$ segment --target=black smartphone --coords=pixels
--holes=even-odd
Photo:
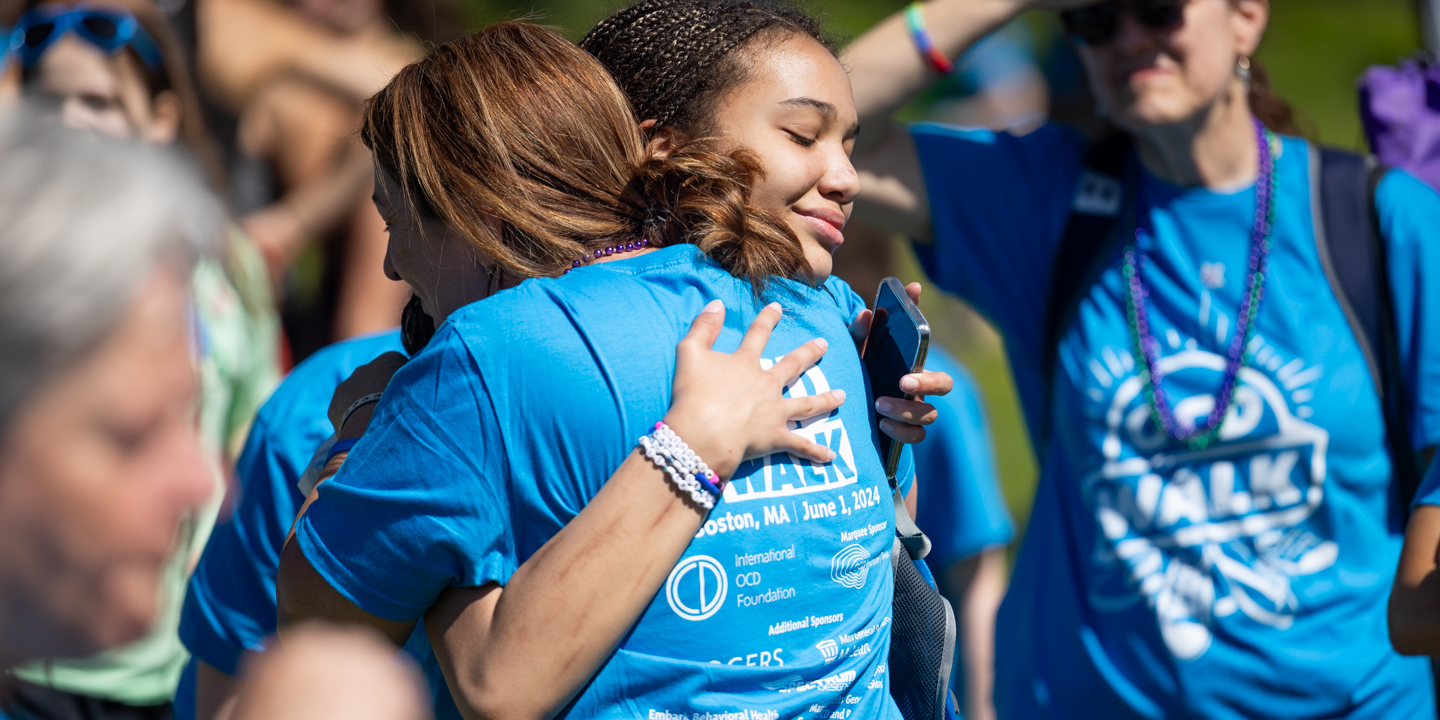
[[[862,355],[875,401],[884,396],[911,400],[915,397],[902,391],[899,384],[903,376],[923,370],[930,340],[930,328],[922,313],[909,297],[900,281],[892,276],[880,282],[873,308],[874,317],[862,350]],[[887,479],[894,480],[903,444],[879,432],[880,454],[885,460]]]

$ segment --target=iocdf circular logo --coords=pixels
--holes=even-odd
[[[870,553],[861,546],[852,544],[845,547],[832,558],[831,576],[832,580],[845,587],[856,589],[863,587],[868,577],[868,570],[867,561],[870,557]]]
[[[683,619],[694,621],[704,620],[714,615],[723,605],[728,589],[728,577],[722,565],[712,557],[704,555],[695,555],[683,559],[671,572],[666,582],[665,593],[667,601],[674,612]]]

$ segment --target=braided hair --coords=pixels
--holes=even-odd
[[[749,53],[735,52],[754,41],[783,40],[795,35],[812,38],[834,53],[835,49],[816,19],[792,6],[759,0],[642,0],[605,18],[585,35],[579,45],[607,68],[628,97],[638,119],[657,121],[652,130],[669,126],[693,137],[708,134],[715,105],[726,93],[746,80]]]
[[[811,275],[798,239],[782,220],[750,203],[750,187],[763,172],[753,152],[720,148],[715,140],[697,137],[663,156],[647,156],[628,99],[599,61],[548,29],[520,22],[502,22],[442,46],[397,74],[365,107],[360,136],[380,167],[399,183],[411,213],[439,218],[510,279],[558,275],[604,248],[644,238],[655,248],[684,243],[696,245],[731,274],[750,281],[758,296],[771,278],[805,278]],[[407,347],[421,347],[432,331],[422,310],[413,300],[403,324]]]

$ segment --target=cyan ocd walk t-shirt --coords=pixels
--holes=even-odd
[[[707,302],[721,298],[728,310],[716,350],[733,351],[760,308],[748,283],[736,280],[691,245],[582,269],[557,279],[534,280],[453,313],[428,346],[393,378],[369,431],[299,524],[297,535],[305,556],[336,589],[369,613],[399,622],[419,618],[446,587],[506,583],[519,565],[581,510],[670,405],[676,346]],[[850,399],[837,411],[800,422],[794,431],[836,450],[837,460],[821,466],[783,454],[745,463],[632,632],[565,713],[566,717],[710,720],[899,717],[888,692],[886,665],[891,621],[893,506],[877,450],[865,376],[847,326],[864,303],[834,278],[818,289],[776,280],[770,292],[786,309],[764,352],[772,361],[815,337],[826,338],[830,351],[787,390],[791,397],[844,388]],[[580,603],[605,588],[553,588]]]
[[[1304,141],[1286,137],[1280,150],[1270,271],[1250,356],[1216,447],[1193,452],[1156,432],[1130,350],[1118,248],[1061,341],[1053,401],[1046,407],[1042,347],[1052,259],[1072,206],[1095,210],[1124,194],[1095,192],[1104,182],[1082,182],[1083,139],[1052,125],[1022,138],[922,124],[913,128],[933,207],[934,246],[920,248],[930,276],[992,317],[1005,336],[1033,438],[1047,419],[1052,430],[1032,515],[997,629],[996,701],[1002,717],[1396,718],[1434,716],[1429,660],[1397,656],[1387,641],[1386,604],[1400,545],[1383,424],[1375,387],[1355,337],[1322,270],[1314,234],[1309,191],[1310,149]],[[1176,187],[1141,173],[1155,237],[1145,247],[1150,321],[1161,344],[1165,386],[1176,412],[1199,421],[1213,406],[1245,281],[1255,195],[1253,184],[1227,191]],[[1415,400],[1410,425],[1418,449],[1440,436],[1440,197],[1409,174],[1392,171],[1378,187],[1377,206],[1387,243],[1405,374]]]
[[[291,372],[257,414],[237,464],[238,502],[231,517],[220,519],[189,582],[180,619],[180,637],[192,656],[175,696],[174,709],[176,719],[194,718],[196,663],[202,661],[226,674],[237,675],[244,651],[260,652],[277,629],[275,584],[280,554],[290,527],[303,501],[296,484],[316,449],[333,431],[327,412],[335,388],[360,366],[389,351],[403,352],[398,330],[336,343],[311,355]],[[421,626],[404,650],[423,666],[432,683],[442,677],[430,651]]]

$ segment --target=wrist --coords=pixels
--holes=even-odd
[[[728,481],[733,475],[742,459],[743,450],[735,448],[727,448],[720,438],[722,434],[711,430],[706,423],[683,412],[676,412],[673,408],[663,419],[664,423],[694,451],[722,481]]]
[[[383,394],[379,392],[363,396],[350,405],[342,415],[339,425],[336,431],[336,437],[342,439],[357,438],[363,435],[367,428],[375,408]]]
[[[336,437],[340,439],[352,439],[362,437],[368,428],[375,406],[373,402],[354,410],[336,432]]]

